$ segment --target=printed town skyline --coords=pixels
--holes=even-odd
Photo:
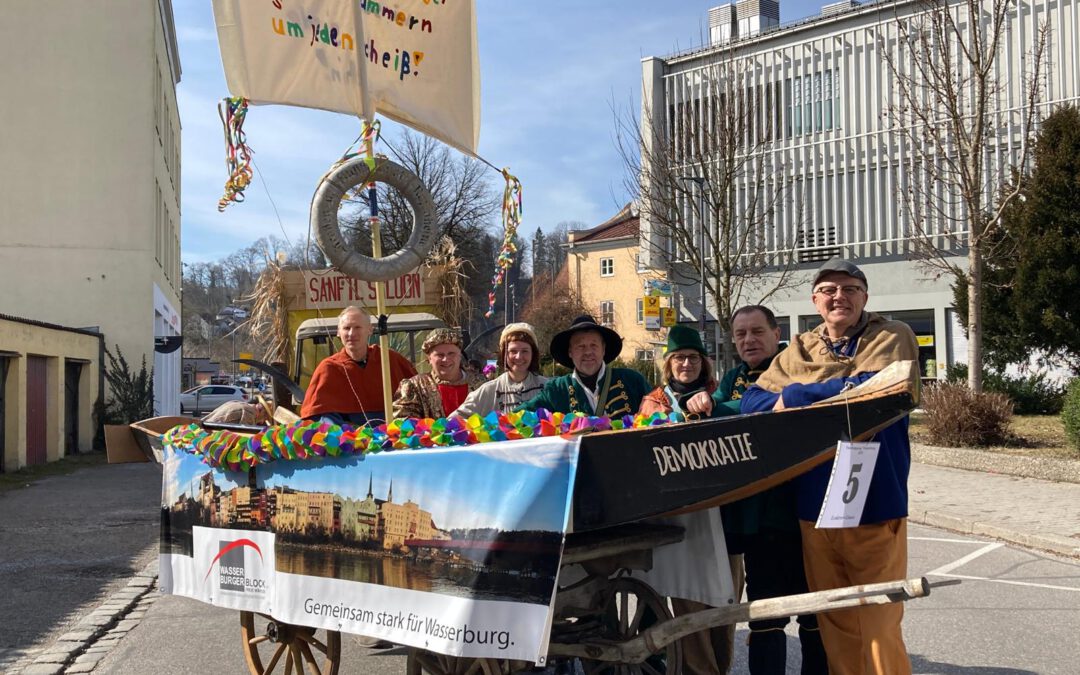
[[[481,451],[453,449],[383,453],[364,457],[327,458],[304,461],[279,461],[259,467],[257,484],[262,489],[286,488],[299,493],[334,493],[344,500],[365,500],[370,487],[374,495],[387,495],[393,481],[394,502],[422,504],[443,531],[488,528],[497,529],[561,531],[564,525],[567,460],[560,445],[538,441],[525,451],[508,452],[496,446]],[[165,463],[166,479],[162,505],[171,506],[184,493],[190,493],[192,482],[208,471],[202,462],[181,461],[178,455]],[[247,475],[212,470],[213,481],[222,492],[248,486]],[[468,482],[450,480],[448,476],[468,477]]]

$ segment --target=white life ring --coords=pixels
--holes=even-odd
[[[414,270],[425,260],[436,242],[438,233],[435,205],[430,192],[416,175],[404,167],[386,158],[376,158],[373,172],[364,158],[356,157],[342,164],[330,172],[319,185],[313,199],[310,214],[310,223],[320,248],[334,266],[349,276],[368,281],[388,281]],[[403,248],[383,258],[373,258],[362,254],[347,243],[339,227],[338,217],[341,200],[350,190],[373,181],[385,183],[397,189],[413,209],[414,221],[412,233]]]

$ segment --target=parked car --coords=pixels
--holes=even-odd
[[[227,401],[247,401],[249,397],[248,393],[241,387],[229,385],[219,385],[215,384],[196,387],[182,393],[180,399],[181,414],[199,414],[211,411]]]

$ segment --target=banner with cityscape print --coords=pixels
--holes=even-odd
[[[190,597],[219,606],[263,613],[283,622],[365,635],[455,656],[516,659],[544,663],[580,440],[556,437],[476,445],[471,447],[378,453],[359,457],[277,462],[260,466],[250,474],[210,469],[194,454],[165,448],[161,530],[160,584],[162,592]]]

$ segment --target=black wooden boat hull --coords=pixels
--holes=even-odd
[[[838,439],[863,439],[907,415],[916,403],[910,393],[904,392],[857,401],[727,417],[678,425],[596,434],[583,437],[574,494],[573,527],[574,532],[603,528],[657,516],[696,510],[735,501],[791,479],[832,458]]]

